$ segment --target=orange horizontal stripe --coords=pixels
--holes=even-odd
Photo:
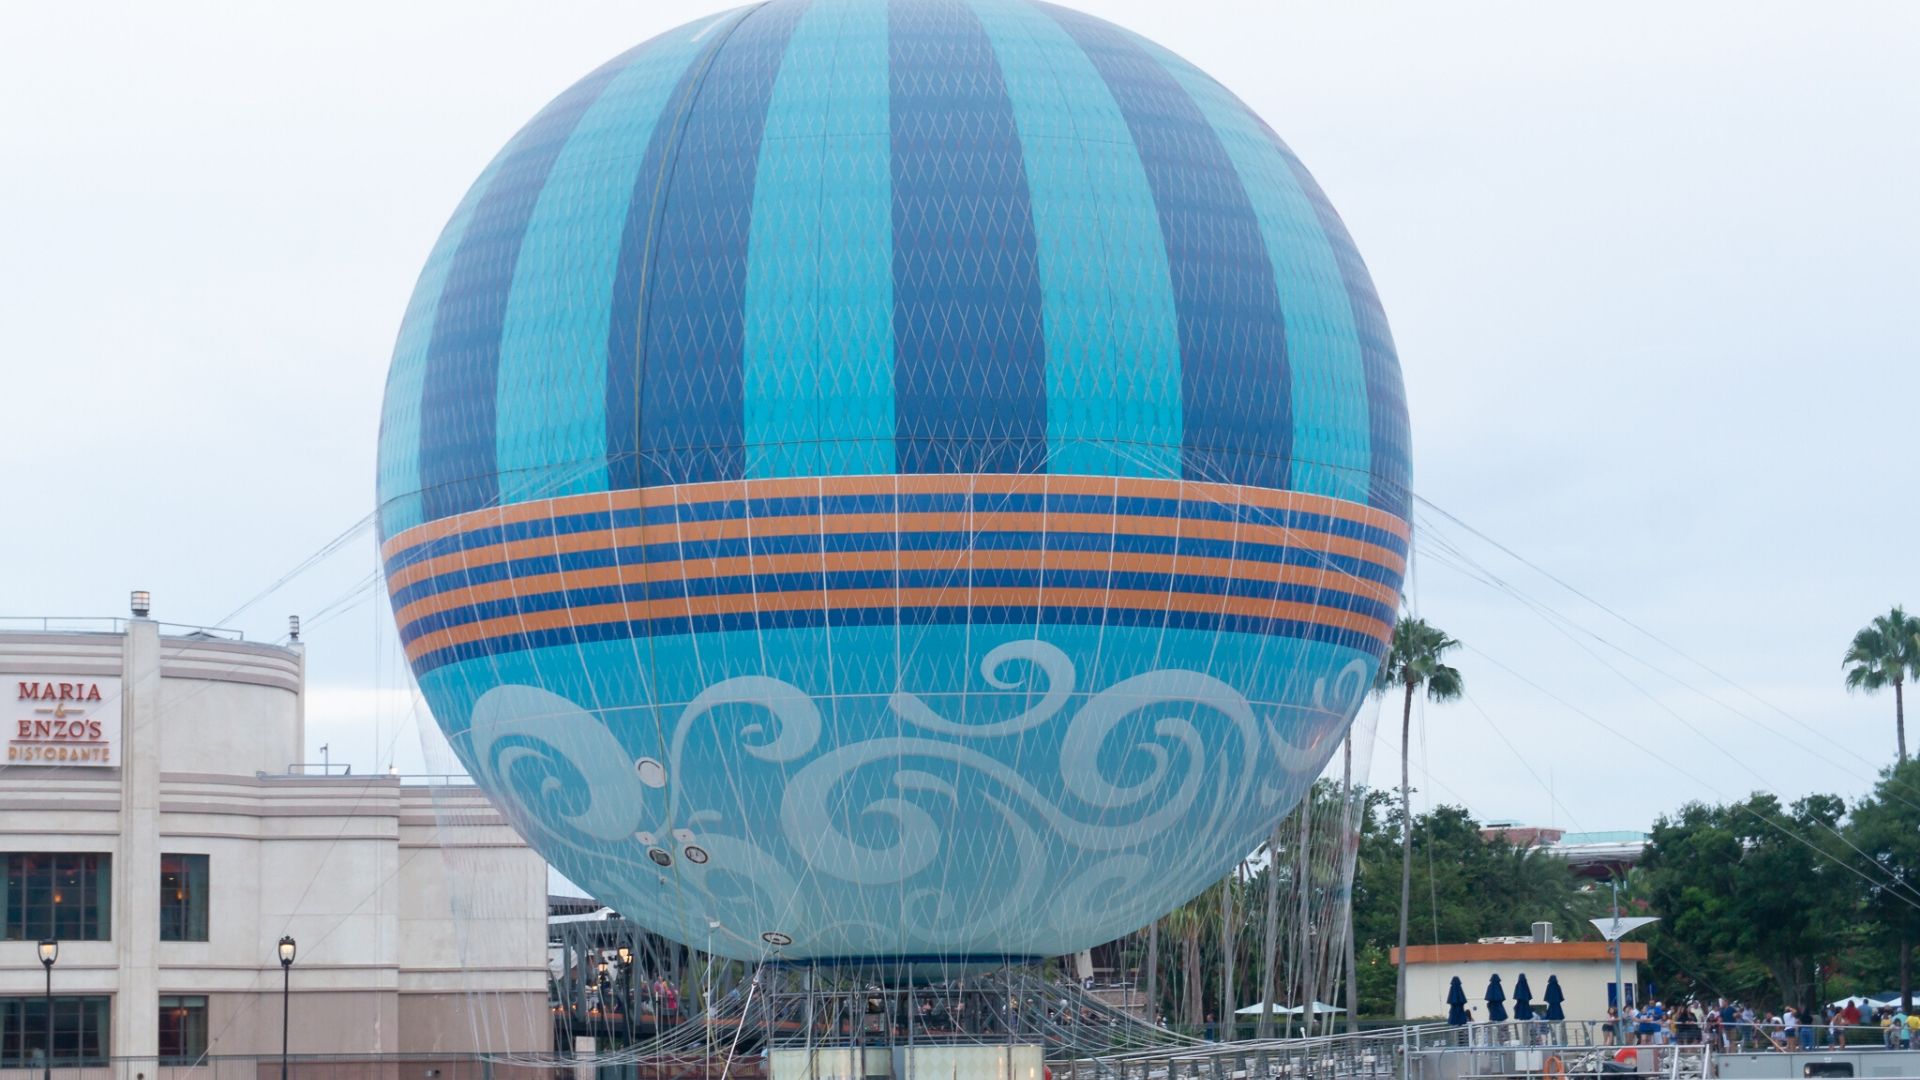
[[[1281,489],[1172,479],[1036,474],[903,474],[887,475],[783,478],[724,481],[573,495],[475,510],[416,526],[388,539],[381,549],[382,560],[419,543],[477,529],[538,519],[609,510],[745,499],[864,494],[1050,493],[1181,499],[1326,514],[1384,529],[1404,539],[1410,535],[1407,523],[1392,513],[1347,500]]]
[[[1123,535],[1173,536],[1283,546],[1354,557],[1404,573],[1404,557],[1390,550],[1361,540],[1276,525],[1124,515],[1021,512],[980,513],[900,513],[786,516],[760,519],[732,519],[628,527],[526,539],[446,554],[405,566],[388,578],[390,592],[423,579],[457,570],[511,560],[618,547],[739,538],[873,532],[934,532],[973,533],[999,531],[1111,532]]]
[[[895,589],[803,590],[755,595],[751,593],[595,605],[482,620],[425,634],[407,645],[409,661],[449,646],[516,634],[575,626],[761,611],[950,606],[1072,607],[1195,612],[1290,620],[1354,631],[1385,642],[1392,630],[1385,622],[1357,613],[1305,603],[1142,590],[1044,589],[1035,587],[955,588],[947,589]]]
[[[1116,552],[952,549],[937,551],[920,550],[774,554],[638,564],[564,571],[477,584],[424,597],[402,608],[395,617],[402,626],[436,613],[480,603],[568,590],[741,575],[817,572],[1036,569],[1166,573],[1332,588],[1397,607],[1400,594],[1385,584],[1323,568],[1203,556]]]

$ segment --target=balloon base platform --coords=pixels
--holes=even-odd
[[[743,982],[716,995],[710,1012],[650,1011],[640,996],[622,1013],[624,994],[616,985],[606,1009],[583,1012],[570,1026],[578,1032],[604,1031],[602,1063],[639,1065],[641,1080],[687,1080],[696,1077],[748,1080],[1045,1080],[1042,1063],[1141,1052],[1187,1051],[1201,1044],[1199,1039],[1147,1023],[1140,1015],[1080,986],[1048,977],[1040,966],[1004,966],[933,982],[886,982],[876,976],[897,972],[897,965],[884,962],[869,971],[854,965],[762,964]],[[564,1009],[555,1022],[568,1023]]]

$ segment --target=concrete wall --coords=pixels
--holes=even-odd
[[[155,1054],[159,994],[207,995],[211,1054],[278,1054],[282,976],[274,947],[283,933],[300,943],[292,978],[293,1053],[388,1053],[546,1050],[551,1047],[545,984],[545,866],[472,787],[412,788],[384,776],[289,777],[285,768],[302,758],[304,657],[296,650],[206,639],[161,637],[155,623],[134,620],[126,634],[0,634],[0,679],[9,674],[114,674],[122,677],[122,750],[119,767],[13,766],[0,771],[0,851],[95,851],[114,856],[112,940],[63,943],[55,974],[55,993],[105,993],[114,996],[113,1054],[125,1058]],[[160,855],[206,853],[210,872],[208,942],[158,942]],[[0,942],[0,994],[42,992],[44,976],[32,942]]]

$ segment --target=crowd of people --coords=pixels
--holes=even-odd
[[[1708,1045],[1719,1051],[1810,1050],[1820,1047],[1878,1045],[1893,1049],[1920,1049],[1920,1008],[1910,1013],[1897,1005],[1864,1011],[1855,1000],[1829,1006],[1816,1015],[1789,1005],[1776,1011],[1758,1010],[1744,1003],[1721,999],[1716,1002],[1685,1001],[1670,1009],[1658,999],[1642,1007],[1628,1005],[1623,1015],[1611,1007],[1602,1033],[1611,1045]]]

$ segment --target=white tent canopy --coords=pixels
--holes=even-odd
[[[1874,1009],[1893,1006],[1900,1003],[1899,995],[1895,994],[1884,998],[1878,998],[1866,996],[1857,996],[1838,1000],[1830,1003],[1829,1008],[1844,1009],[1849,1002],[1861,1009]]]
[[[1342,1013],[1346,1010],[1315,1000],[1309,1007],[1315,1016]],[[1271,1007],[1273,1015],[1298,1016],[1304,1011],[1298,1007],[1292,1007],[1275,1004]],[[1265,1007],[1261,1002],[1236,1010],[1235,1016],[1259,1016]]]

